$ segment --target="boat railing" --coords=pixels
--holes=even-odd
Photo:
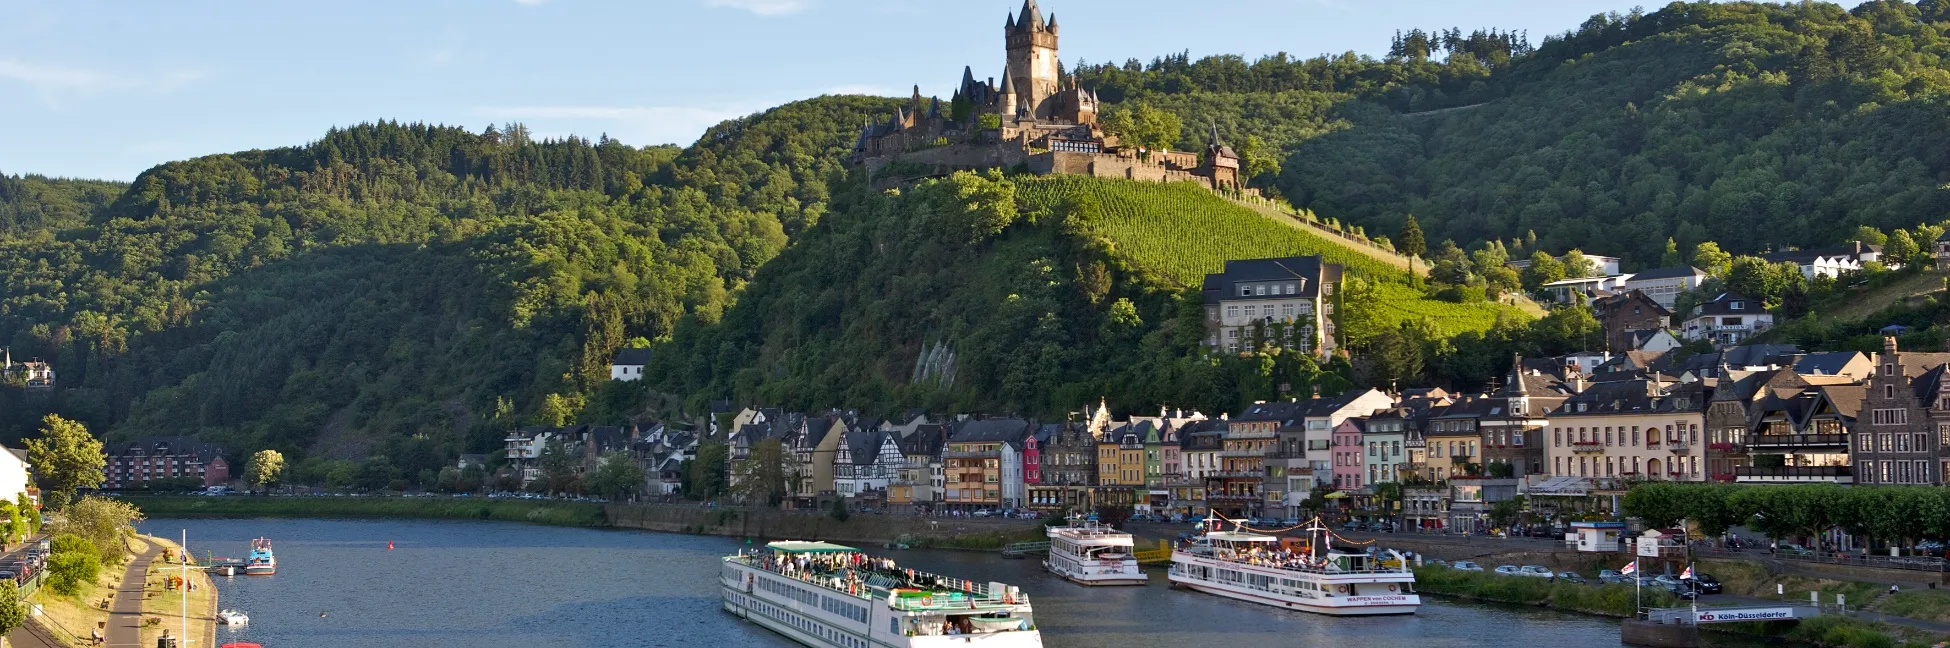
[[[903,608],[897,602],[893,605],[898,609],[959,609],[1021,605],[1028,603],[1027,595],[1004,586],[1004,591],[993,591],[989,584],[934,574],[909,568],[898,568],[891,572],[881,569],[860,570],[860,575],[898,573],[914,583],[928,583],[931,590],[922,588],[886,587],[868,584],[864,578],[849,580],[830,572],[796,571],[789,573],[767,563],[762,554],[741,554],[725,558],[764,571],[835,592],[850,595],[867,601],[876,597],[876,588],[883,592],[898,589],[912,589],[916,591],[944,591],[961,597],[946,597],[940,602]],[[944,607],[951,600],[960,604],[953,607]]]
[[[1379,566],[1356,569],[1349,569],[1332,566],[1317,566],[1302,562],[1292,562],[1280,560],[1256,559],[1250,556],[1210,551],[1199,551],[1195,549],[1188,552],[1205,555],[1219,561],[1278,570],[1331,576],[1346,575],[1382,575],[1411,574],[1410,570],[1405,567],[1395,567]]]

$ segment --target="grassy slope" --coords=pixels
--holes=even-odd
[[[1225,260],[1315,254],[1346,267],[1350,273],[1383,281],[1384,306],[1396,322],[1430,317],[1447,334],[1489,329],[1499,312],[1521,312],[1509,307],[1490,304],[1465,305],[1427,299],[1406,283],[1407,272],[1331,239],[1285,225],[1189,183],[1143,183],[1079,177],[1019,178],[1019,192],[1033,206],[1054,206],[1068,196],[1087,192],[1095,196],[1104,214],[1104,235],[1116,244],[1114,252],[1151,278],[1170,285],[1190,287],[1200,285],[1205,274],[1221,271]]]

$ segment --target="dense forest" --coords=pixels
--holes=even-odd
[[[1544,248],[1626,256],[1637,268],[1657,265],[1668,236],[1685,249],[1711,239],[1735,253],[1833,245],[1861,224],[1890,230],[1950,217],[1950,57],[1950,3],[1928,0],[1918,5],[1897,1],[1867,2],[1848,12],[1833,4],[1675,3],[1653,13],[1596,16],[1574,32],[1547,41],[1489,78],[1488,102],[1424,115],[1375,102],[1347,101],[1331,114],[1351,124],[1296,146],[1276,184],[1295,203],[1379,231],[1393,231],[1414,213],[1434,240],[1509,240],[1534,232]]]
[[[63,389],[41,395],[5,389],[4,436],[25,435],[43,411],[59,411],[119,437],[191,433],[241,449],[270,446],[297,457],[389,455],[408,477],[459,452],[491,450],[509,424],[574,417],[606,376],[614,349],[669,335],[679,318],[714,322],[759,268],[827,212],[850,132],[868,115],[892,109],[892,100],[826,96],[717,126],[691,148],[627,146],[609,139],[533,141],[521,125],[470,130],[417,124],[377,123],[336,130],[306,146],[205,157],[157,166],[126,186],[7,177],[0,185],[0,212],[23,226],[0,237],[0,338],[16,355],[52,359]]]

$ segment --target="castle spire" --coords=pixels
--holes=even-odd
[[[1044,24],[1040,10],[1035,0],[1025,0],[1020,17],[1016,19],[1015,25],[1019,30],[1032,32],[1044,30]]]
[[[1509,386],[1511,395],[1518,396],[1527,396],[1527,390],[1525,383],[1522,379],[1523,369],[1521,353],[1518,353],[1513,355],[1513,364],[1511,378],[1511,382]]]

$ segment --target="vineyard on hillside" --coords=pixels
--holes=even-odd
[[[1383,307],[1395,322],[1430,318],[1447,334],[1487,330],[1500,312],[1517,310],[1497,304],[1460,304],[1428,299],[1407,283],[1408,273],[1333,241],[1269,219],[1249,209],[1233,204],[1193,183],[1146,183],[1073,176],[1017,178],[1018,194],[1032,210],[1055,207],[1086,193],[1096,201],[1102,219],[1088,227],[1113,244],[1114,253],[1126,259],[1133,269],[1168,284],[1186,287],[1199,286],[1206,274],[1221,271],[1228,259],[1318,255],[1345,267],[1349,273],[1382,282]]]

